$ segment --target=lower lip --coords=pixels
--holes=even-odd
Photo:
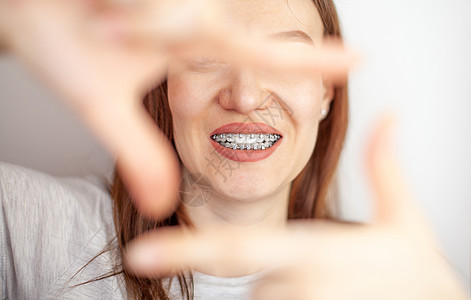
[[[281,142],[283,138],[282,137],[274,144],[270,148],[263,150],[236,150],[222,146],[218,143],[210,138],[211,143],[217,152],[226,158],[233,161],[242,162],[254,162],[262,160],[267,158],[272,155]]]

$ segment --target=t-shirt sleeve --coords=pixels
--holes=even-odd
[[[113,266],[112,256],[106,255],[100,257],[76,276],[73,276],[96,255],[100,253],[114,239],[111,205],[111,198],[106,190],[86,180],[78,178],[57,178],[40,172],[9,164],[0,162],[0,239],[1,279],[0,294],[5,299],[65,299],[73,298],[72,294],[81,299],[106,298],[106,289],[112,289],[116,297],[116,287],[105,282],[88,285],[84,288],[68,291],[69,286],[89,280],[104,274]]]

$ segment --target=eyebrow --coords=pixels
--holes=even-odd
[[[300,30],[292,30],[294,31],[289,31],[281,32],[274,34],[270,37],[280,39],[292,39],[299,40],[313,44],[314,43],[311,37],[306,33]]]

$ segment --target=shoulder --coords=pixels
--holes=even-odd
[[[20,231],[36,232],[43,228],[59,231],[74,227],[74,232],[90,232],[109,225],[112,221],[112,200],[109,193],[105,187],[92,178],[66,177],[56,177],[34,170],[11,164],[0,162],[0,197],[3,214],[11,230]],[[46,235],[47,232],[40,232]]]
[[[5,198],[15,198],[29,196],[34,196],[34,198],[56,196],[67,196],[64,198],[91,197],[97,200],[104,198],[109,198],[109,194],[104,185],[96,178],[91,176],[86,178],[72,177],[56,177],[39,171],[16,165],[4,162],[0,162],[0,189],[1,195]]]
[[[62,216],[70,216],[71,213],[76,214],[83,214],[86,219],[98,218],[110,215],[112,201],[108,191],[96,178],[91,177],[87,178],[69,177],[55,177],[35,170],[3,162],[0,162],[0,197],[2,204],[4,210],[8,210],[8,214],[17,214],[18,216],[39,217],[57,217],[56,221],[60,220]]]
[[[10,282],[9,287],[26,294],[16,296],[25,298],[48,295],[54,290],[53,286],[65,282],[94,256],[103,250],[114,237],[114,229],[112,219],[112,200],[107,190],[96,181],[80,178],[67,178],[55,177],[38,171],[6,163],[0,161],[0,232],[5,248],[2,255],[2,265],[7,268],[13,268],[16,279],[4,273],[3,279]],[[102,269],[97,267],[95,271],[102,274]]]

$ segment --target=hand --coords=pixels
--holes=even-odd
[[[437,250],[436,244],[422,216],[413,203],[412,197],[404,181],[390,146],[391,119],[384,119],[374,132],[367,151],[366,162],[375,198],[375,219],[369,224],[351,224],[316,220],[292,223],[285,231],[259,232],[239,232],[223,228],[192,232],[185,229],[163,229],[138,238],[128,249],[127,264],[138,274],[148,276],[168,275],[178,270],[189,269],[203,270],[208,266],[218,266],[226,272],[240,273],[240,267],[251,266],[255,269],[267,267],[276,269],[266,277],[254,291],[255,299],[409,299],[467,299],[457,281],[450,267]]]
[[[218,20],[207,6],[209,2],[192,1],[204,9],[195,9],[190,22],[172,22],[173,16],[181,12],[180,8],[189,2],[165,1],[139,1],[127,8],[95,1],[68,1],[48,0],[28,1],[0,0],[0,45],[22,58],[70,103],[118,158],[118,166],[142,210],[150,215],[158,216],[169,212],[173,207],[178,179],[178,167],[173,151],[165,138],[142,109],[140,98],[147,88],[163,80],[168,60],[204,53],[218,56],[235,63],[315,73],[336,77],[344,75],[353,62],[353,57],[336,45],[325,50],[302,47],[296,51],[296,55],[286,55],[290,49],[267,42],[247,39],[238,33],[229,34],[213,24]],[[129,262],[139,271],[149,274],[162,273],[181,268],[202,267],[211,262],[235,270],[240,263],[265,266],[278,263],[287,277],[281,286],[269,281],[258,289],[258,296],[263,297],[281,287],[277,295],[313,299],[318,296],[328,299],[361,297],[366,295],[357,287],[369,283],[367,298],[403,298],[401,292],[412,298],[438,298],[442,295],[455,299],[464,298],[449,269],[434,249],[434,244],[418,214],[414,213],[407,194],[392,158],[371,146],[373,154],[370,159],[372,178],[381,204],[376,222],[369,225],[354,225],[313,222],[291,226],[287,231],[248,235],[235,233],[231,236],[224,230],[194,234],[182,231],[174,232],[168,230],[142,238],[140,243],[131,248]],[[139,261],[132,257],[133,252],[146,251],[146,243],[151,254],[143,257],[156,262],[151,269],[139,268]],[[184,253],[179,245],[192,246],[195,251]],[[155,18],[154,13],[170,17],[166,18]],[[420,279],[411,285],[407,278]],[[423,295],[424,291],[430,292],[433,296]],[[227,253],[235,254],[229,260]],[[390,166],[394,172],[386,172]]]
[[[248,38],[240,33],[227,30],[217,18],[217,1],[164,0],[158,1],[139,0],[125,3],[88,0],[74,0],[70,1],[50,0],[27,1],[15,0],[0,0],[0,44],[26,62],[72,106],[108,148],[117,158],[118,169],[142,212],[154,217],[166,215],[173,210],[176,198],[179,173],[176,155],[167,140],[143,109],[140,99],[152,87],[164,79],[167,65],[170,60],[180,60],[191,56],[204,54],[216,56],[235,64],[242,64],[308,73],[319,73],[336,79],[343,78],[355,60],[355,56],[336,44],[319,48],[297,45],[287,45]]]

